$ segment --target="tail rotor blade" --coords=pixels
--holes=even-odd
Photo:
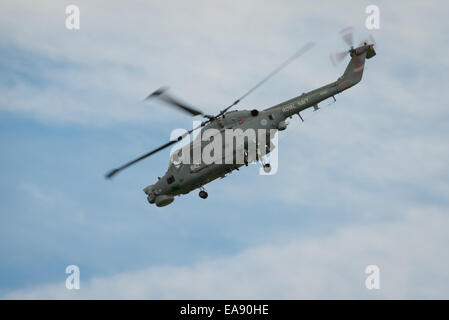
[[[340,34],[342,38],[348,46],[353,47],[353,29],[352,27],[348,27],[346,28],[341,30],[340,33]]]
[[[331,53],[330,55],[330,59],[333,65],[335,66],[342,61],[346,57],[349,52],[347,51],[343,51],[345,52],[341,52]]]

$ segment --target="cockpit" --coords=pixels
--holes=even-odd
[[[179,149],[170,155],[170,157],[168,165],[168,170],[179,169],[183,162],[182,161],[182,154],[183,150],[181,149]]]

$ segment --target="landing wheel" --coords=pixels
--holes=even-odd
[[[268,163],[264,165],[263,168],[266,173],[269,173],[271,171],[271,167],[269,163]]]
[[[206,199],[208,197],[208,193],[206,191],[202,190],[199,192],[199,197],[203,199]]]

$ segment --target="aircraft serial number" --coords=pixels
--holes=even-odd
[[[282,108],[282,112],[284,113],[288,113],[290,111],[294,109],[300,105],[305,104],[309,101],[309,98],[307,97],[303,97],[305,98],[301,98],[299,101],[292,103],[289,105]]]
[[[268,309],[268,305],[225,305],[225,310],[224,310],[226,315],[268,315],[269,313]]]

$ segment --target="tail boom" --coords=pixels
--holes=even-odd
[[[361,81],[365,64],[365,60],[371,58],[376,54],[372,45],[363,44],[365,45],[350,50],[351,59],[343,75],[336,81],[286,101],[265,110],[266,111],[279,111],[285,119],[310,107],[318,108],[317,105],[320,102],[344,91],[355,85]]]

